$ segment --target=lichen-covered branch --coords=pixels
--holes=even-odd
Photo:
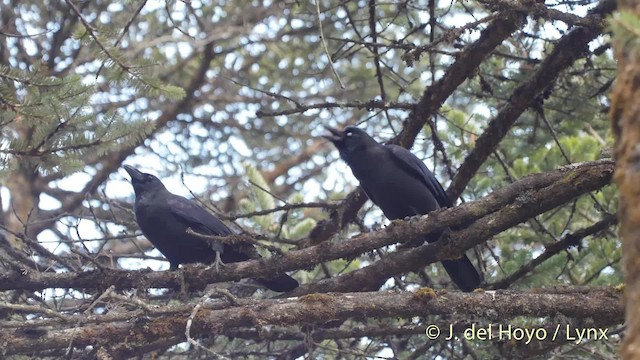
[[[434,315],[465,315],[465,322],[474,319],[486,325],[490,323],[503,326],[522,327],[513,319],[519,316],[555,318],[560,315],[569,318],[592,318],[591,326],[603,329],[622,321],[623,315],[620,292],[612,288],[561,288],[535,289],[523,292],[508,291],[464,293],[454,292],[435,292],[430,289],[421,289],[415,292],[329,293],[283,299],[261,300],[239,299],[233,304],[220,300],[205,304],[193,319],[189,333],[196,338],[234,334],[240,329],[255,329],[266,338],[270,337],[268,326],[320,325],[351,318],[384,319],[421,317],[420,325],[431,325],[425,318]],[[54,329],[38,327],[38,321],[32,321],[33,327],[30,333],[38,335],[30,337],[27,328],[18,332],[4,331],[0,336],[4,355],[28,354],[34,351],[65,349],[71,344],[76,347],[103,346],[113,357],[120,358],[142,354],[156,341],[162,341],[162,347],[185,341],[184,334],[190,311],[184,311],[155,317],[153,313],[142,319],[137,312],[131,313],[130,321],[116,321],[97,325],[89,324],[77,327],[74,321],[61,321]],[[450,324],[438,322],[443,337],[451,335],[462,336],[462,326],[452,319]],[[340,334],[346,338],[363,336],[362,332],[347,332]],[[560,341],[567,341],[565,326],[558,335]],[[85,315],[72,315],[80,319]],[[449,334],[449,324],[454,333]],[[551,319],[548,325],[554,327]]]

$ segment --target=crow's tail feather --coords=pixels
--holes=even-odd
[[[482,280],[479,274],[467,256],[464,254],[462,258],[454,260],[443,260],[442,263],[445,269],[455,284],[464,292],[470,292],[479,287]]]
[[[270,279],[266,279],[262,278],[256,279],[259,283],[273,291],[280,292],[287,292],[292,290],[298,287],[299,285],[298,281],[291,277],[285,274],[282,274]]]

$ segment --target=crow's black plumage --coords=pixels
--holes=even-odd
[[[441,185],[420,159],[406,149],[396,145],[384,145],[379,143],[361,129],[350,126],[341,131],[327,127],[331,134],[323,136],[336,146],[342,159],[347,163],[367,195],[383,212],[387,218],[391,220],[425,214],[443,207],[451,207],[452,203]],[[443,266],[454,282],[461,290],[469,292],[478,287],[481,281],[480,276],[467,256],[463,255],[460,259],[442,261]],[[439,238],[441,231],[424,237],[427,242],[434,242]],[[421,245],[423,241],[409,244],[415,246]]]
[[[226,263],[239,262],[255,258],[248,253],[256,253],[252,245],[231,245],[218,242],[213,243],[201,238],[186,233],[187,227],[200,234],[224,236],[232,234],[231,230],[219,219],[193,201],[169,192],[158,178],[150,174],[144,173],[126,164],[124,167],[131,177],[131,182],[136,196],[134,208],[137,222],[143,233],[151,242],[169,261],[171,269],[177,269],[179,264],[202,262],[208,264],[221,262]],[[293,290],[298,286],[298,281],[283,273],[271,279],[255,279],[273,291],[283,292]]]

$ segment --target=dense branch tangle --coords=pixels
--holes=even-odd
[[[586,25],[577,27],[561,38],[554,50],[539,67],[531,79],[525,82],[514,91],[511,97],[479,138],[474,149],[467,155],[465,160],[458,170],[448,190],[450,197],[458,198],[470,180],[511,129],[523,112],[535,103],[542,92],[550,87],[562,71],[568,68],[579,58],[585,55],[585,49],[588,43],[602,34],[604,26],[603,17],[612,11],[615,4],[612,0],[605,0],[579,23]],[[485,59],[502,41],[524,24],[524,20],[519,12],[508,12],[492,21],[482,33],[479,39],[457,54],[456,59],[439,81],[426,88],[421,98],[414,106],[401,133],[390,141],[411,148],[418,133],[425,123],[430,122],[447,98],[451,96],[460,84],[473,75],[481,61]],[[318,225],[311,237],[314,243],[326,240],[334,233],[353,220],[366,199],[360,189],[350,193],[343,203],[342,207],[334,211],[330,219]],[[529,8],[531,13],[544,16],[543,5],[533,4],[526,5],[518,3],[513,10],[523,11]],[[389,104],[377,102],[369,102],[371,107],[383,109]],[[577,21],[574,16],[561,17],[572,25]],[[549,19],[560,17],[557,13],[550,11]]]
[[[495,0],[449,4],[402,1],[295,1],[240,9],[227,2],[167,2],[165,10],[134,2],[118,14],[108,9],[119,5],[99,0],[91,2],[64,1],[48,7],[33,1],[0,3],[0,61],[26,70],[43,63],[41,72],[55,76],[74,74],[97,80],[95,114],[126,113],[125,120],[150,119],[156,127],[130,143],[116,144],[107,152],[90,153],[84,160],[86,185],[62,190],[65,173],[39,174],[28,166],[16,170],[5,185],[9,188],[11,207],[2,211],[0,257],[5,268],[0,274],[0,328],[17,330],[0,333],[0,347],[8,354],[117,358],[164,350],[186,340],[185,332],[211,350],[233,337],[252,340],[252,346],[231,346],[226,356],[246,356],[261,346],[261,355],[294,359],[327,345],[321,340],[332,339],[345,358],[377,355],[383,347],[401,358],[403,349],[415,350],[414,359],[451,349],[480,358],[467,343],[424,342],[424,333],[431,320],[443,327],[452,322],[458,331],[471,323],[530,317],[547,319],[539,325],[551,330],[557,321],[604,327],[621,322],[618,290],[582,288],[486,293],[402,292],[425,284],[425,265],[456,256],[479,244],[485,254],[499,249],[500,236],[511,235],[535,222],[541,225],[533,240],[513,235],[515,246],[532,249],[532,259],[503,270],[501,253],[488,261],[486,288],[524,288],[547,264],[594,251],[564,252],[568,247],[589,243],[601,232],[611,232],[616,217],[599,208],[595,211],[574,210],[579,199],[598,190],[607,191],[613,167],[611,160],[595,161],[528,176],[533,170],[503,179],[527,153],[507,154],[513,141],[532,144],[527,149],[561,146],[562,136],[576,135],[550,114],[544,119],[556,142],[543,143],[537,123],[529,119],[527,109],[562,112],[567,122],[589,123],[605,138],[603,129],[560,106],[547,106],[559,88],[582,89],[588,71],[600,71],[587,47],[603,37],[604,19],[614,8],[614,0],[603,0],[585,16],[577,16],[567,5]],[[253,241],[272,240],[289,248],[283,255],[223,267],[219,270],[190,265],[179,271],[122,270],[121,254],[147,260],[148,241],[124,241],[137,231],[124,192],[99,195],[123,163],[140,160],[151,154],[154,172],[169,177],[177,172],[200,176],[207,184],[194,194],[205,202],[223,203],[221,217],[240,221]],[[435,153],[432,169],[443,183],[450,179],[450,197],[465,195],[466,204],[371,231],[363,224],[372,217],[360,210],[367,198],[359,189],[343,197],[352,184],[340,183],[334,190],[326,187],[328,148],[316,136],[321,125],[357,124],[377,137],[408,147],[424,159]],[[218,288],[216,300],[197,299],[208,285],[283,272],[295,271],[304,284],[285,300],[238,300]],[[282,205],[246,212],[238,209],[237,199],[247,197],[241,162],[255,162]],[[292,240],[249,225],[252,217],[295,213],[322,221],[306,239]],[[163,84],[185,88],[185,97],[177,102],[137,91],[110,78],[110,66],[123,72],[149,70]],[[490,112],[475,127],[449,126],[469,137],[445,139],[441,133],[447,108],[460,109],[467,117],[475,113],[469,103],[482,103]],[[88,220],[103,230],[102,249],[74,239],[59,226],[62,218],[73,219],[67,229],[80,233],[79,219]],[[464,224],[437,243],[407,250],[396,246],[439,228]],[[324,184],[319,193],[301,203],[287,200],[310,179]],[[581,224],[550,229],[544,218],[566,211],[583,220]],[[0,102],[25,115],[34,99],[2,95]],[[69,253],[37,244],[40,234],[51,229]],[[523,347],[513,358],[522,358],[563,344],[542,342],[539,347]],[[367,354],[350,349],[362,336],[376,341]],[[86,29],[84,45],[74,49],[72,34],[77,27]],[[21,128],[19,118],[2,121],[26,138],[32,129]],[[52,10],[57,26],[33,24]],[[448,19],[461,13],[474,18],[465,24],[451,24]],[[45,193],[61,204],[51,209],[38,202]],[[559,23],[559,35],[550,36],[537,28]],[[2,234],[23,241],[24,248],[12,249]],[[395,293],[377,292],[393,276]],[[495,182],[479,191],[474,181],[487,177]],[[501,159],[504,169],[489,169],[493,154]],[[241,141],[252,151],[252,156],[232,148]],[[154,65],[136,63],[151,51]],[[31,26],[43,30],[40,35],[20,33]],[[333,82],[338,75],[348,89],[342,90]],[[328,319],[346,323],[339,328],[325,323]],[[442,157],[449,177],[439,172]],[[476,94],[473,83],[487,82]],[[589,283],[574,279],[560,280],[575,284]],[[597,86],[601,95],[611,83]],[[68,129],[52,127],[56,136]],[[326,67],[329,56],[336,75]],[[6,153],[21,154],[13,148],[2,149]],[[56,149],[74,149],[63,142]],[[198,354],[196,345],[185,356]],[[320,26],[325,35],[319,47]],[[579,104],[593,101],[588,95]]]

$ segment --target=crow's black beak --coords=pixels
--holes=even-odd
[[[133,167],[128,165],[124,165],[124,168],[131,177],[132,183],[134,180],[141,181],[143,178],[144,174],[138,170]]]
[[[335,144],[335,143],[342,142],[343,140],[343,132],[331,127],[325,126],[325,129],[331,133],[331,134],[322,135],[322,137],[329,140]]]

